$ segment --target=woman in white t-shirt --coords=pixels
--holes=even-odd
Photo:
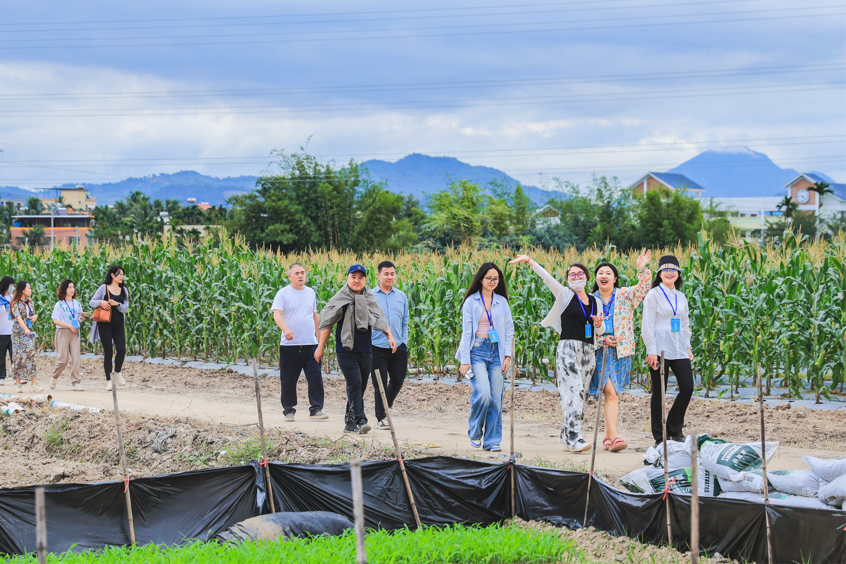
[[[0,387],[4,384],[7,373],[6,364],[7,354],[11,363],[12,353],[12,342],[13,320],[11,312],[12,289],[15,287],[15,280],[9,276],[4,276],[0,282]]]
[[[75,286],[71,280],[63,280],[60,285],[57,292],[58,300],[53,309],[52,320],[56,326],[55,339],[55,349],[57,353],[57,361],[53,370],[50,388],[55,389],[59,376],[67,365],[71,363],[71,382],[73,391],[82,391],[80,368],[80,327],[85,318],[81,304],[75,299],[76,295]]]

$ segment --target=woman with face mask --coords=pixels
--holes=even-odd
[[[603,443],[604,449],[613,452],[624,450],[628,445],[617,433],[619,398],[618,394],[629,385],[632,357],[635,347],[633,324],[634,310],[640,305],[649,289],[651,280],[651,272],[646,266],[651,256],[651,251],[644,251],[637,260],[638,285],[620,288],[617,268],[609,262],[600,263],[595,269],[595,281],[592,295],[598,298],[603,311],[604,326],[600,331],[600,341],[606,348],[597,351],[596,358],[597,371],[591,381],[589,393],[598,397],[600,385],[605,396],[604,408],[605,436]]]
[[[680,289],[683,283],[678,260],[672,254],[660,258],[658,272],[644,301],[644,310],[642,318],[642,338],[647,348],[647,362],[649,366],[652,385],[651,412],[651,430],[657,446],[663,439],[660,368],[660,354],[664,352],[667,369],[664,376],[666,385],[670,369],[676,377],[678,385],[678,394],[668,415],[666,425],[668,439],[683,442],[684,416],[693,391],[691,336],[688,301]]]
[[[567,271],[568,287],[564,286],[554,279],[543,267],[526,255],[520,255],[509,264],[526,263],[539,275],[556,298],[555,304],[540,325],[554,328],[560,335],[556,356],[557,381],[564,418],[560,438],[571,452],[583,452],[591,449],[591,445],[584,440],[581,434],[581,426],[583,411],[584,390],[595,371],[596,332],[603,324],[601,307],[594,296],[589,295],[585,289],[590,276],[587,267],[578,263],[571,264]]]

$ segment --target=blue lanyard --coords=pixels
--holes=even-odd
[[[613,305],[616,297],[616,290],[615,288],[612,294],[612,297],[607,306],[605,305],[604,301],[602,302],[603,306],[603,313],[606,318],[610,317],[613,309]],[[601,296],[599,299],[601,300]]]
[[[678,294],[675,295],[675,307],[672,302],[670,302],[669,298],[663,288],[663,284],[662,283],[659,287],[664,295],[673,312],[674,317],[675,316],[677,315],[678,301]]]
[[[66,300],[62,300],[67,306],[68,309],[66,311],[68,312],[72,319],[75,319],[75,308],[68,304]]]
[[[488,319],[490,327],[493,328],[494,326],[491,313],[488,310],[485,304],[481,291],[479,293],[479,298],[483,305],[483,309],[484,309]],[[493,301],[493,295],[492,297],[492,303]]]
[[[583,312],[586,322],[589,323],[591,318],[594,313],[594,303],[589,300],[591,309],[590,312],[590,317],[585,309],[583,304],[578,296],[578,295],[573,296],[576,298]]]

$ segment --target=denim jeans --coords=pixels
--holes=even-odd
[[[487,450],[494,446],[500,445],[502,437],[502,407],[504,384],[501,362],[499,358],[498,343],[493,343],[487,338],[475,337],[470,353],[471,366],[474,376],[470,381],[473,388],[470,400],[471,404],[469,419],[469,437],[473,440],[481,440],[484,433],[483,448]]]

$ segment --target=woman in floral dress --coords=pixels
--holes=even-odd
[[[26,281],[20,281],[17,285],[11,303],[11,314],[14,320],[12,338],[12,345],[13,373],[18,393],[22,391],[21,378],[30,379],[32,393],[44,391],[37,383],[36,350],[33,326],[38,317],[35,313],[32,298],[32,290],[30,284]]]
[[[635,343],[633,328],[633,313],[645,297],[650,287],[651,279],[651,271],[646,267],[651,257],[651,251],[645,251],[637,259],[638,285],[623,288],[619,287],[617,267],[607,262],[600,263],[595,270],[595,281],[592,294],[600,301],[604,316],[604,333],[600,342],[606,346],[599,349],[596,354],[596,370],[591,381],[589,393],[597,397],[601,381],[605,397],[604,407],[605,435],[603,442],[604,449],[616,452],[626,449],[628,445],[617,433],[617,426],[619,399],[618,394],[629,385],[632,357],[634,353]],[[603,368],[603,358],[607,349],[607,355]]]

